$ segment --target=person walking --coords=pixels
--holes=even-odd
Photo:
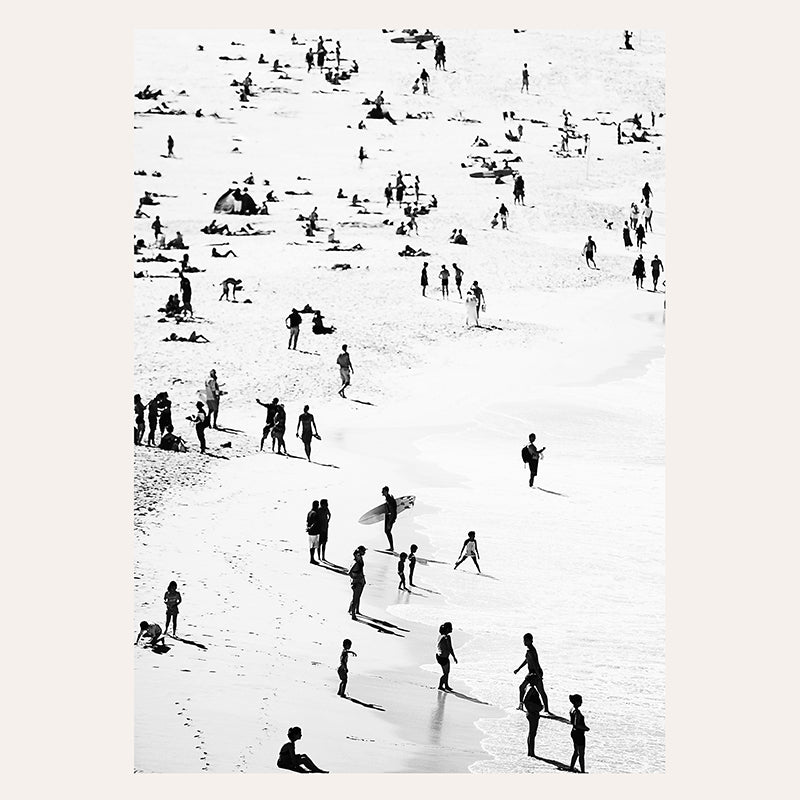
[[[159,215],[156,215],[151,227],[154,232],[154,240],[157,241],[161,235],[164,225],[161,223]]]
[[[387,538],[390,552],[394,552],[394,546],[393,542],[392,529],[397,517],[397,503],[395,499],[390,493],[388,485],[382,488],[382,493],[386,507],[384,519],[384,530]]]
[[[502,229],[507,229],[507,221],[509,212],[507,208],[502,202],[498,212],[500,216],[502,224]]]
[[[288,348],[296,350],[299,337],[299,328],[302,322],[302,317],[296,308],[293,308],[291,312],[286,318],[285,323],[290,332]]]
[[[366,583],[364,572],[364,556],[366,549],[362,544],[353,551],[354,561],[348,572],[351,579],[352,599],[348,611],[351,616],[351,619],[356,620],[357,616],[360,612],[360,601],[363,590]]]
[[[303,413],[299,416],[297,426],[296,437],[301,439],[303,443],[305,452],[308,460],[311,461],[311,442],[312,438],[320,439],[313,415],[309,411],[309,405],[304,405]],[[302,428],[302,436],[301,433],[301,426]]]
[[[597,269],[594,257],[597,247],[591,236],[588,236],[587,242],[584,246],[583,251],[587,266],[592,268]]]
[[[436,660],[442,670],[442,676],[439,682],[438,689],[445,691],[453,691],[449,684],[450,664],[450,658],[452,657],[454,663],[458,663],[452,644],[450,635],[454,629],[450,622],[444,622],[439,629],[439,637],[437,642],[436,655]]]
[[[441,291],[443,299],[447,297],[449,299],[449,279],[450,275],[449,271],[444,263],[439,274],[441,282]]]
[[[347,344],[342,344],[342,351],[337,358],[337,363],[339,367],[340,375],[342,381],[342,385],[338,393],[343,398],[345,398],[345,390],[350,384],[350,378],[354,370],[349,353],[347,351]]]
[[[622,232],[624,246],[627,248],[632,246],[631,232],[627,219],[624,223],[624,226]]]
[[[305,55],[305,59],[307,66],[307,72],[310,72],[313,67],[314,61],[314,56],[312,48],[309,48],[308,52]]]
[[[528,757],[536,757],[535,752],[535,740],[538,729],[542,704],[541,700],[537,691],[533,686],[529,686],[526,694],[523,700],[523,704],[528,722],[527,751]]]
[[[167,147],[168,151],[167,156],[169,157],[173,157],[174,143],[173,137],[170,135],[168,135],[167,142]]]
[[[177,584],[174,580],[169,583],[164,596],[164,601],[166,608],[166,620],[164,632],[168,632],[170,621],[172,621],[173,627],[173,638],[176,634],[176,629],[178,613],[178,608],[182,601],[180,593],[177,589]]]
[[[651,272],[653,280],[653,292],[657,291],[657,286],[660,275],[664,270],[663,264],[656,253],[651,262]]]
[[[580,769],[580,773],[585,773],[585,733],[590,730],[586,724],[583,714],[580,710],[582,703],[582,697],[578,694],[571,694],[569,699],[573,706],[570,712],[570,722],[572,726],[571,735],[573,743],[573,753],[570,764],[570,769],[574,771],[576,760],[579,761]]]
[[[420,284],[422,288],[422,296],[425,297],[428,284],[428,277],[427,272],[428,262],[424,262],[421,272],[420,280]]]
[[[545,713],[549,714],[548,701],[546,693],[543,685],[543,671],[539,662],[537,651],[533,644],[533,638],[531,633],[526,633],[523,637],[523,642],[526,648],[525,658],[520,666],[514,670],[514,675],[527,666],[527,673],[525,678],[519,687],[519,709],[523,710],[523,700],[526,687],[531,686],[535,687],[543,700]]]
[[[522,448],[522,457],[523,463],[529,467],[530,471],[529,487],[533,487],[535,478],[538,473],[538,464],[542,454],[546,448],[537,448],[535,444],[536,436],[533,432],[529,436],[529,443]]]
[[[527,63],[524,63],[522,73],[522,79],[521,94],[524,90],[524,92],[529,93],[529,74],[528,72]]]
[[[193,311],[191,302],[192,294],[192,289],[190,280],[185,275],[182,270],[180,276],[180,290],[182,299],[182,303],[184,311],[188,311],[190,315],[193,315]]]
[[[319,512],[319,500],[314,500],[310,511],[308,512],[306,522],[306,529],[308,537],[308,545],[310,552],[310,564],[318,564],[314,557],[315,550],[317,550],[319,546],[318,518]]]
[[[327,498],[320,499],[320,506],[317,517],[319,534],[318,553],[318,557],[320,561],[326,561],[326,547],[328,539],[329,524],[331,518],[331,514]]]
[[[650,207],[649,203],[646,203],[642,211],[642,219],[644,223],[645,231],[653,231],[652,224],[653,209]]]
[[[640,253],[634,263],[632,274],[635,277],[637,289],[643,288],[643,283],[646,275],[645,262],[642,254]]]
[[[220,399],[222,393],[215,369],[211,369],[210,373],[205,385],[206,395],[206,403],[208,407],[209,419],[209,427],[217,428]]]
[[[386,199],[386,203],[387,207],[389,206],[392,201],[393,197],[393,189],[390,181],[384,190],[384,195]]]
[[[468,531],[468,537],[464,542],[460,554],[454,566],[454,570],[458,568],[468,557],[472,559],[479,573],[481,573],[480,567],[478,563],[479,555],[477,544],[475,531]]]
[[[637,246],[641,252],[644,242],[645,244],[645,230],[643,224],[639,223],[636,229]]]
[[[145,430],[145,421],[144,419],[145,407],[142,402],[140,394],[134,394],[134,412],[135,416],[134,427],[134,445],[141,445]]]
[[[477,322],[479,325],[480,313],[486,311],[485,300],[485,295],[482,289],[478,284],[477,280],[472,283],[471,289],[477,301],[476,314]]]
[[[649,206],[650,199],[653,194],[651,187],[649,186],[649,182],[646,182],[642,189],[642,198],[645,204]]]
[[[202,402],[198,401],[196,404],[197,411],[195,415],[188,417],[189,421],[194,423],[197,437],[200,444],[200,452],[204,454],[206,450],[205,429],[208,425],[208,416]]]
[[[464,273],[463,270],[458,267],[456,263],[452,263],[455,279],[455,283],[460,299],[463,299],[461,288]]]
[[[339,687],[337,693],[338,697],[346,697],[345,691],[347,686],[349,670],[348,669],[348,657],[351,656],[357,657],[357,654],[351,650],[352,642],[350,639],[344,639],[342,645],[342,651],[340,655],[340,664],[337,671],[340,681]]]

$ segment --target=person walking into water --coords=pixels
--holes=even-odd
[[[528,757],[536,757],[535,752],[535,740],[538,728],[542,706],[541,700],[537,691],[533,686],[529,686],[526,694],[523,700],[523,704],[528,722],[527,751]]]
[[[299,337],[299,328],[302,322],[302,317],[296,308],[293,308],[291,313],[287,317],[285,321],[287,327],[290,331],[288,349],[292,349],[296,350]]]
[[[592,268],[597,269],[594,257],[597,247],[591,236],[588,236],[587,242],[584,246],[583,251],[587,266]]]
[[[366,583],[364,572],[364,555],[367,549],[362,545],[354,550],[353,555],[354,561],[348,572],[351,580],[352,598],[348,611],[352,619],[356,620],[357,616],[360,612],[360,601],[363,590]]]
[[[529,442],[522,450],[522,457],[523,463],[529,467],[530,471],[529,487],[533,487],[535,478],[538,473],[538,464],[542,454],[546,448],[537,448],[535,444],[536,436],[533,432],[529,436]]]
[[[441,282],[441,291],[443,299],[445,298],[449,298],[449,279],[450,275],[449,271],[444,263],[439,274]]]
[[[436,652],[436,660],[442,670],[442,676],[439,682],[438,689],[445,691],[453,691],[449,684],[450,664],[450,658],[452,657],[454,663],[458,663],[452,644],[450,635],[454,629],[450,622],[445,622],[440,626]]]
[[[173,137],[170,135],[168,135],[167,142],[167,147],[168,151],[167,156],[169,157],[173,157],[174,143]]]
[[[397,517],[397,503],[395,499],[390,493],[388,486],[383,486],[382,491],[386,508],[384,519],[384,530],[387,538],[390,551],[394,552],[394,547],[392,533],[392,529]]]
[[[548,701],[547,697],[543,684],[543,671],[540,665],[537,651],[533,644],[533,638],[531,633],[526,633],[523,637],[523,642],[526,647],[525,658],[520,666],[514,670],[514,675],[527,666],[527,675],[519,687],[519,709],[523,710],[523,701],[526,687],[531,686],[535,687],[542,699],[545,713],[549,714]]]
[[[339,367],[340,375],[342,381],[342,385],[338,393],[343,398],[345,398],[345,390],[350,384],[350,378],[354,370],[349,354],[347,351],[347,344],[342,344],[342,351],[337,358],[337,363]]]
[[[311,442],[312,438],[321,439],[318,433],[313,415],[309,411],[309,405],[304,405],[303,413],[299,416],[297,426],[296,437],[301,439],[303,443],[306,456],[309,461],[311,460]],[[302,428],[302,436],[301,433],[301,426]]]
[[[479,555],[477,544],[475,531],[470,531],[467,538],[464,542],[460,553],[454,567],[454,571],[468,558],[472,558],[478,572],[481,573],[481,571],[478,563]]]
[[[346,697],[346,690],[348,679],[348,657],[351,656],[357,657],[357,654],[351,650],[352,642],[350,639],[344,639],[342,645],[342,651],[340,655],[340,663],[337,671],[340,681],[337,693],[339,697]]]
[[[425,297],[428,284],[428,277],[427,272],[428,262],[424,262],[421,272],[420,280],[420,284],[422,288],[422,296]]]
[[[645,262],[641,252],[634,263],[632,274],[635,277],[637,290],[643,288],[643,283],[646,275]]]
[[[267,414],[264,427],[262,431],[262,436],[260,446],[260,450],[263,451],[263,446],[275,422],[275,418],[279,402],[278,398],[276,397],[269,403],[263,403],[260,399],[256,398],[256,402],[267,409]]]
[[[331,514],[327,498],[320,499],[320,505],[317,517],[318,528],[319,532],[318,555],[320,561],[326,561],[326,548],[328,537],[329,526]]]
[[[277,765],[279,768],[300,773],[315,773],[328,774],[328,771],[323,770],[316,766],[307,754],[296,754],[295,749],[295,744],[302,736],[302,732],[300,727],[291,727],[288,731],[288,737],[289,741],[282,746],[280,750]]]
[[[177,584],[174,580],[169,583],[164,596],[164,602],[166,606],[166,621],[164,631],[168,632],[170,621],[171,619],[173,626],[173,638],[176,634],[176,630],[178,613],[178,608],[182,601],[180,593],[177,589]]]
[[[200,444],[200,452],[205,453],[206,449],[205,428],[209,426],[209,419],[202,402],[198,401],[196,404],[197,411],[195,415],[188,418],[190,422],[194,423],[197,437]]]
[[[527,66],[526,62],[523,67],[522,74],[522,79],[521,94],[524,90],[524,92],[529,93],[529,75]]]
[[[578,694],[569,695],[569,699],[573,706],[570,712],[570,722],[572,726],[571,735],[573,743],[573,753],[570,764],[570,769],[574,771],[576,760],[579,762],[581,773],[585,773],[585,733],[590,730],[586,724],[583,714],[580,710],[582,703],[582,697]]]
[[[661,272],[664,272],[664,266],[656,253],[651,262],[651,272],[653,280],[653,292],[657,291],[657,286]]]
[[[458,267],[456,263],[452,263],[455,279],[455,283],[460,299],[463,299],[461,288],[464,273],[463,270]]]
[[[205,385],[206,395],[206,404],[208,408],[209,418],[209,427],[218,428],[217,424],[219,411],[220,399],[222,393],[215,369],[211,369],[210,373]]]

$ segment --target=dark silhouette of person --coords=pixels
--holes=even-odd
[[[529,486],[533,487],[535,478],[538,473],[538,464],[541,454],[546,448],[544,447],[540,449],[535,446],[536,435],[532,432],[529,436],[529,444],[522,448],[522,456],[523,462],[529,466],[530,474]]]
[[[353,620],[357,619],[356,615],[360,613],[360,601],[363,590],[366,583],[364,572],[364,561],[363,557],[366,552],[366,548],[362,545],[355,549],[353,553],[354,562],[351,566],[348,572],[351,579],[352,597],[348,612]]]
[[[386,510],[384,520],[384,529],[388,542],[390,551],[394,552],[394,547],[392,533],[392,529],[397,517],[397,503],[395,499],[390,493],[388,486],[383,486],[382,491],[385,500]]]
[[[530,757],[535,757],[535,740],[538,728],[542,706],[541,700],[537,691],[533,686],[529,686],[524,698],[523,702],[529,727],[527,739],[527,755]]]
[[[646,273],[645,262],[641,253],[640,253],[634,263],[632,274],[635,277],[637,289],[643,288],[643,284]]]
[[[307,754],[297,754],[295,750],[295,744],[302,736],[302,732],[300,727],[290,727],[287,734],[289,741],[282,746],[280,750],[277,765],[279,768],[300,773],[320,773],[327,774],[328,772],[317,767]]]
[[[303,413],[299,416],[297,426],[296,437],[301,438],[307,458],[310,462],[311,458],[311,442],[312,438],[320,438],[318,434],[313,414],[309,413],[309,405],[304,405]],[[300,432],[302,426],[302,437]]]
[[[578,760],[580,765],[580,772],[585,773],[585,733],[590,730],[586,725],[583,715],[579,708],[582,706],[582,697],[578,694],[569,695],[569,699],[573,706],[570,712],[570,721],[572,725],[571,736],[573,743],[574,749],[570,764],[570,769],[574,771],[576,760]]]
[[[279,402],[278,398],[276,397],[269,403],[265,403],[256,398],[256,402],[267,409],[267,414],[264,427],[262,431],[262,436],[260,446],[260,450],[263,450],[264,443],[270,434],[271,430],[274,425]]]
[[[436,660],[442,670],[442,676],[439,682],[438,689],[445,691],[453,691],[449,684],[450,662],[451,656],[455,663],[458,663],[452,644],[450,634],[452,633],[453,627],[450,622],[444,622],[439,629],[439,638],[437,643]]]

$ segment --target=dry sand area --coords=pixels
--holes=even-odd
[[[146,190],[160,197],[132,227],[154,258],[152,219],[159,213],[168,240],[181,231],[190,257],[194,318],[177,324],[157,311],[179,288],[175,262],[134,262],[135,281],[133,389],[145,400],[168,390],[176,428],[190,452],[135,447],[134,530],[135,631],[140,619],[164,623],[162,596],[170,580],[177,580],[183,599],[177,636],[163,653],[135,650],[135,770],[143,772],[277,772],[276,758],[290,725],[304,728],[298,748],[330,772],[557,772],[570,760],[569,693],[583,694],[589,772],[664,771],[664,292],[637,291],[631,273],[636,251],[623,247],[621,227],[646,180],[653,189],[653,228],[642,251],[647,263],[657,253],[666,265],[664,37],[650,32],[636,52],[621,51],[622,32],[436,31],[447,45],[447,71],[434,70],[433,48],[390,43],[400,31],[164,31],[138,31],[135,43],[135,86],[164,90],[158,101],[134,99],[134,180],[132,210]],[[555,718],[542,718],[537,744],[542,760],[526,758],[526,718],[515,709],[524,632],[533,632]],[[381,525],[359,526],[357,517],[380,502],[382,485],[418,501],[395,525],[396,550],[419,544],[418,588],[400,593]],[[449,300],[437,292],[439,268],[456,262],[487,294],[481,328],[469,328],[452,280]],[[400,169],[410,187],[418,174],[423,205],[435,194],[439,206],[418,218],[419,235],[395,235],[403,212],[382,193]],[[189,416],[213,367],[225,392],[206,456],[200,454]],[[304,54],[320,37],[341,42],[343,68],[356,59],[360,71],[336,87],[305,66]],[[312,500],[324,496],[332,508],[327,567],[309,565],[304,520]],[[254,402],[277,396],[286,405],[288,458],[258,451],[265,410]],[[213,214],[215,200],[253,173],[249,191],[259,205],[271,189],[280,200],[259,216]],[[513,205],[513,181],[470,178],[474,155],[513,159],[526,184],[525,206]],[[445,619],[454,625],[453,694],[436,692],[435,633]],[[307,304],[321,310],[335,334],[316,337],[306,316],[297,351],[287,350],[286,314]],[[368,548],[361,620],[348,616],[350,553],[362,543]],[[657,117],[652,142],[617,146],[615,123],[640,113],[649,128],[651,110]],[[519,451],[532,429],[547,448],[537,488],[530,491]],[[588,157],[558,157],[562,110],[590,140]],[[311,405],[321,436],[308,463],[293,432],[303,405]],[[483,573],[452,566],[467,530],[477,530]],[[347,700],[336,697],[338,656],[345,636],[354,641]],[[340,398],[336,355],[347,342],[356,371],[346,400]],[[382,91],[397,125],[366,118],[365,100]],[[235,230],[248,223],[268,235],[205,235],[199,230],[213,218]],[[309,241],[298,218],[317,207],[322,231]],[[237,303],[217,300],[226,277],[243,280]],[[588,269],[580,252],[589,233],[598,244],[597,270]],[[252,73],[255,96],[243,104],[231,82]],[[524,122],[521,142],[506,140],[511,109]],[[510,210],[508,231],[489,227],[502,201]],[[430,95],[410,91],[423,66],[431,74]],[[332,226],[343,246],[362,250],[331,252],[326,238]],[[421,262],[429,261],[428,298],[420,295]],[[397,256],[407,244],[432,254],[424,259]],[[164,342],[197,331],[210,343]],[[530,94],[519,94],[522,63],[530,70]],[[211,245],[236,251],[237,258],[211,258]],[[162,102],[186,115],[144,113]],[[468,246],[449,244],[452,229],[463,228]],[[168,134],[175,139],[175,158],[164,157]],[[354,193],[364,200],[365,214],[349,204]]]

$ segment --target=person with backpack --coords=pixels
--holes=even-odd
[[[535,444],[536,436],[533,432],[529,436],[529,443],[522,448],[522,457],[523,463],[529,467],[530,471],[529,487],[533,487],[535,478],[538,472],[538,463],[542,453],[546,448],[537,448]]]

